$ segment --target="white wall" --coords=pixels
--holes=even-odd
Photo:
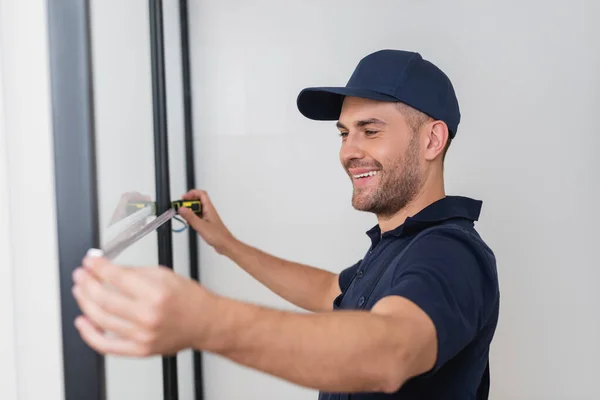
[[[7,133],[5,125],[4,106],[4,86],[3,82],[4,76],[3,69],[3,31],[0,31],[0,319],[2,323],[0,331],[0,360],[4,360],[0,368],[0,386],[4,391],[4,395],[9,400],[17,398],[17,383],[16,376],[17,357],[15,335],[15,321],[12,255],[12,248],[10,223],[8,167]],[[0,2],[0,21],[3,21],[5,10]]]
[[[442,67],[451,76],[461,101],[463,121],[447,162],[448,192],[482,198],[485,203],[479,228],[498,256],[502,292],[501,321],[492,350],[492,400],[600,398],[600,390],[594,381],[600,350],[599,293],[594,287],[600,277],[593,250],[599,235],[593,230],[600,220],[594,206],[600,198],[599,162],[592,156],[600,141],[595,131],[594,113],[600,106],[599,87],[600,51],[594,40],[600,33],[594,18],[600,11],[600,3],[591,0],[566,3],[534,1],[488,4],[472,1],[439,2],[357,1],[301,2],[190,1],[198,186],[208,190],[225,221],[238,237],[277,255],[338,271],[360,258],[369,244],[364,232],[375,222],[371,215],[355,213],[350,204],[350,188],[338,161],[338,138],[333,124],[305,120],[295,109],[296,94],[303,86],[344,84],[360,57],[382,47],[416,49]],[[11,400],[63,399],[62,361],[47,44],[46,6],[45,2],[0,1],[0,320],[1,397]],[[147,1],[94,1],[92,5],[100,213],[104,227],[122,192],[133,190],[154,194],[151,85]],[[316,393],[207,354],[204,367],[207,399],[261,398],[314,399]],[[172,191],[173,199],[185,191],[184,176],[177,2],[165,2],[165,19]],[[294,309],[202,243],[201,250],[202,282],[223,294],[276,307]],[[109,399],[162,399],[161,359],[127,360],[110,357],[107,362]],[[121,261],[137,264],[156,263],[155,237],[151,235],[122,255]],[[192,399],[191,358],[189,351],[179,356],[180,399]],[[174,235],[176,270],[187,274],[186,234]]]
[[[54,165],[50,110],[46,2],[0,1],[0,322],[0,392],[3,400],[63,400],[61,321],[60,314],[53,169]]]
[[[95,111],[96,126],[99,206],[102,236],[121,197],[126,192],[135,191],[155,197],[154,148],[150,35],[148,1],[95,0],[90,2],[91,10]],[[185,192],[185,180],[182,101],[179,41],[179,15],[178,2],[164,2],[164,21],[170,163],[171,197],[176,199]],[[107,390],[109,400],[127,400],[132,399],[163,400],[162,357],[137,359],[106,356]],[[152,233],[122,253],[115,261],[131,265],[158,265],[156,234]],[[193,381],[191,352],[187,351],[178,355],[179,399],[193,399]],[[189,274],[187,231],[173,235],[174,263],[176,271],[182,274]],[[173,222],[174,229],[182,226],[177,222]]]
[[[198,185],[208,190],[224,220],[239,238],[277,255],[338,271],[360,258],[369,244],[364,232],[376,222],[370,215],[356,213],[350,206],[351,189],[338,161],[339,140],[333,123],[309,122],[298,113],[294,100],[303,86],[344,85],[361,57],[382,47],[417,50],[440,66],[454,81],[464,118],[447,160],[447,189],[450,194],[461,194],[485,200],[479,229],[497,254],[502,293],[501,318],[492,350],[492,400],[568,399],[600,399],[600,387],[594,383],[600,352],[599,292],[594,288],[600,279],[594,248],[599,237],[595,229],[600,221],[595,205],[600,198],[599,162],[593,153],[600,145],[595,119],[600,103],[599,91],[600,49],[597,45],[600,29],[593,18],[600,13],[600,3],[594,0],[571,2],[523,1],[485,3],[474,1],[433,2],[385,1],[306,1],[302,2],[207,0],[191,2],[191,19]],[[314,399],[315,393],[209,355],[205,361],[207,399],[261,398]],[[203,243],[201,250],[201,277],[207,286],[229,296],[283,308],[292,308]]]

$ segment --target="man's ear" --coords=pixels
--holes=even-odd
[[[427,138],[426,142],[425,155],[426,160],[431,161],[438,157],[442,156],[447,142],[449,139],[449,133],[447,125],[441,121],[434,121],[427,125],[426,138]]]

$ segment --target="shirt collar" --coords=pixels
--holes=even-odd
[[[472,221],[478,220],[482,206],[483,201],[461,196],[447,196],[429,205],[413,216],[407,218],[404,223],[392,230],[385,233],[398,237],[416,232],[449,219],[456,218],[461,218]],[[379,225],[376,225],[366,232],[374,245],[378,242],[381,236],[381,231]]]

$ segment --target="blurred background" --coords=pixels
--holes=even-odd
[[[500,320],[491,353],[491,400],[599,399],[600,319],[599,264],[597,258],[600,190],[597,111],[600,107],[600,25],[600,2],[594,0],[554,1],[358,1],[195,0],[187,2],[195,185],[207,190],[225,223],[238,238],[275,255],[338,272],[360,259],[370,244],[365,233],[376,221],[372,215],[356,212],[350,204],[351,186],[337,158],[340,143],[334,123],[309,121],[296,110],[296,96],[303,87],[344,85],[361,57],[381,48],[416,50],[450,75],[461,106],[462,122],[446,160],[446,193],[473,197],[485,201],[478,228],[497,256],[501,290]],[[0,361],[0,399],[65,399],[65,381],[59,276],[60,264],[55,190],[55,110],[48,25],[58,24],[47,1],[0,0]],[[89,0],[89,16],[98,227],[101,241],[124,194],[133,192],[156,196],[150,8],[154,1]],[[180,2],[162,1],[170,190],[173,200],[187,191],[186,176]],[[250,399],[316,399],[317,393],[205,353],[202,357],[202,397],[209,400]],[[295,310],[199,239],[198,262],[202,284],[220,294],[281,309]],[[160,357],[140,360],[106,357],[106,397],[110,400],[163,400],[163,365]],[[181,352],[177,358],[178,398],[198,400],[192,352]],[[158,264],[157,237],[152,233],[120,255],[119,262],[137,265]],[[178,273],[190,275],[188,232],[172,232],[173,266]],[[68,50],[54,57],[71,57]]]

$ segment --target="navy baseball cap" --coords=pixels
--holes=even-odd
[[[381,50],[365,56],[357,66],[345,87],[314,87],[303,89],[298,96],[297,101],[298,110],[306,117],[315,120],[338,120],[341,112],[344,97],[349,96],[383,101],[402,102],[438,120],[445,122],[448,127],[450,137],[455,137],[460,120],[460,110],[453,86],[447,75],[436,66],[422,57],[419,53],[400,50]]]

